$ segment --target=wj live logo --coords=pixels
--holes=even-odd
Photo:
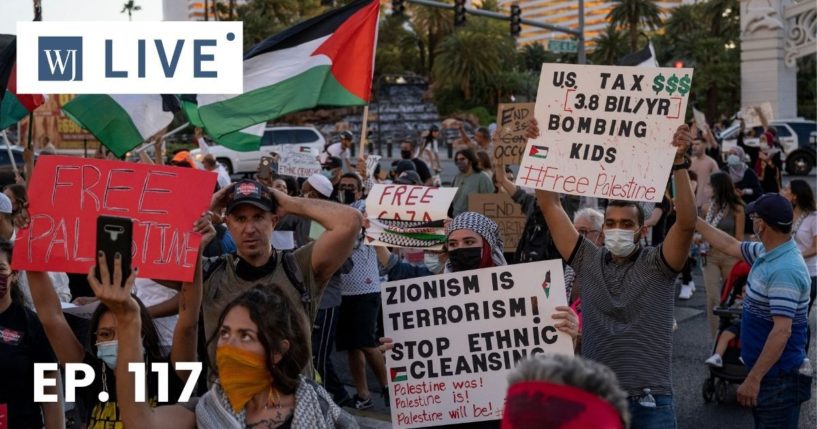
[[[82,41],[82,37],[49,37],[41,36],[38,42],[38,78],[42,81],[82,81],[82,60],[83,56]]]

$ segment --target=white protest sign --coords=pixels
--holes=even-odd
[[[383,156],[377,155],[369,155],[366,159],[366,163],[367,175],[369,177],[374,177],[374,173],[376,168],[379,164],[379,163]]]
[[[440,250],[446,238],[443,223],[447,216],[449,207],[458,188],[439,188],[407,185],[385,184],[375,184],[369,193],[366,202],[366,213],[370,223],[366,230],[367,244],[374,245],[395,247],[422,248],[432,250]]]
[[[740,117],[742,117],[748,130],[753,127],[762,126],[762,122],[756,110],[758,108],[760,109],[767,122],[774,120],[774,112],[770,103],[769,102],[765,102],[757,106],[747,106],[741,109],[739,113]]]
[[[296,145],[283,145],[274,151],[279,155],[278,166],[278,174],[296,177],[307,177],[321,172],[321,166],[312,150],[308,147]]]
[[[693,117],[694,117],[697,128],[703,131],[711,134],[708,124],[706,120],[705,114],[692,106]]]
[[[596,66],[563,64],[543,64],[535,110],[540,132],[540,138],[528,141],[516,181],[516,185],[581,196],[638,201],[660,202],[671,170],[675,149],[671,144],[675,131],[684,121],[688,94],[691,87],[692,69]]]
[[[386,283],[382,285],[382,299],[385,336],[394,339],[394,347],[387,356],[392,423],[395,428],[420,427],[501,419],[507,385],[507,373],[515,367],[517,361],[528,356],[553,353],[573,355],[573,344],[570,336],[556,329],[552,317],[557,306],[567,304],[561,260],[545,261],[439,275]]]

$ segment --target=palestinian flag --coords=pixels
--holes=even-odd
[[[549,149],[546,147],[542,146],[532,145],[530,150],[529,155],[530,156],[535,158],[546,159]]]
[[[175,96],[152,95],[121,95],[87,94],[78,96],[62,107],[64,114],[93,134],[99,141],[118,157],[121,157],[130,150],[144,142],[170,124],[178,107],[178,101]]]
[[[10,126],[15,124],[45,102],[45,96],[41,94],[18,94],[16,83],[16,36],[10,35],[0,35],[0,130],[6,129]]]
[[[407,375],[406,367],[394,367],[390,369],[390,378],[392,382],[398,382],[407,381],[408,378]]]
[[[208,134],[218,141],[226,135],[289,113],[321,106],[355,106],[368,104],[370,97],[380,2],[376,0],[358,0],[347,5],[298,24],[255,45],[244,57],[244,93],[237,95],[199,95],[197,101],[197,113]]]
[[[244,129],[226,134],[218,138],[213,138],[218,144],[237,151],[253,151],[258,150],[266,127],[266,121],[250,126]],[[193,127],[200,128],[207,130],[199,115],[196,95],[182,95],[180,98],[182,109]]]

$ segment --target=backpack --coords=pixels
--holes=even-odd
[[[523,230],[523,233],[516,249],[515,256],[516,263],[522,263],[539,261],[551,259],[561,259],[541,211],[538,207],[535,207],[533,214],[529,216]]]

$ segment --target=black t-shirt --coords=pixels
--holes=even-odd
[[[418,158],[414,158],[411,160],[414,164],[417,172],[421,179],[424,184],[431,178],[431,173],[426,163],[422,160]]]
[[[77,388],[77,396],[85,406],[87,414],[83,420],[88,423],[88,429],[101,428],[119,428],[123,427],[117,402],[117,396],[114,372],[98,358],[87,351],[83,362],[93,368],[95,376],[93,381],[89,386]],[[148,373],[146,385],[148,403],[151,407],[175,403],[178,399],[184,384],[177,376],[171,364],[168,366],[169,378],[168,387],[168,403],[158,403],[158,376],[156,372],[150,371],[150,362],[145,366]],[[101,391],[107,391],[109,398],[107,402],[101,402],[98,396]],[[166,360],[157,362],[168,362]]]
[[[0,381],[0,404],[6,404],[9,428],[42,428],[43,422],[40,405],[34,402],[34,363],[56,363],[57,361],[45,335],[41,324],[35,313],[18,304],[12,303],[10,307],[0,314]]]

